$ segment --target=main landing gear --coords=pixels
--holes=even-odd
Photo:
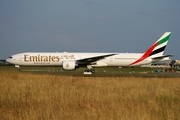
[[[91,69],[88,69],[84,71],[84,74],[91,74],[95,73],[95,70]]]
[[[88,69],[84,71],[84,74],[91,74],[95,73],[95,70],[93,70],[91,65],[87,65],[87,67]]]

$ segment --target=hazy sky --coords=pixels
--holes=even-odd
[[[164,54],[174,54],[173,59],[180,59],[180,0],[152,0],[148,1],[142,0],[0,0],[0,59],[5,59],[13,54],[24,52],[38,51],[43,52],[65,52],[63,51],[72,52],[138,52],[143,53],[166,31],[172,32],[170,39]]]

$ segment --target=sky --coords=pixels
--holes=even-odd
[[[140,0],[132,1],[134,0],[0,0],[0,59],[5,59],[14,54],[25,52],[98,52],[121,52],[143,53],[159,38],[166,32],[172,32],[172,33],[164,54],[174,54],[173,59],[180,59],[180,50],[179,52],[180,44],[180,0],[152,0],[148,1]]]

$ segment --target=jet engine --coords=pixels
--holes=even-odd
[[[75,70],[76,68],[76,62],[74,61],[63,61],[62,64],[62,69],[65,70]]]

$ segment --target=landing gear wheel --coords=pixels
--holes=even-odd
[[[91,74],[95,73],[95,70],[92,70],[88,69],[84,71],[84,74]]]
[[[17,69],[17,72],[21,72],[21,70],[19,69]]]
[[[92,73],[95,73],[95,70],[91,70]]]

